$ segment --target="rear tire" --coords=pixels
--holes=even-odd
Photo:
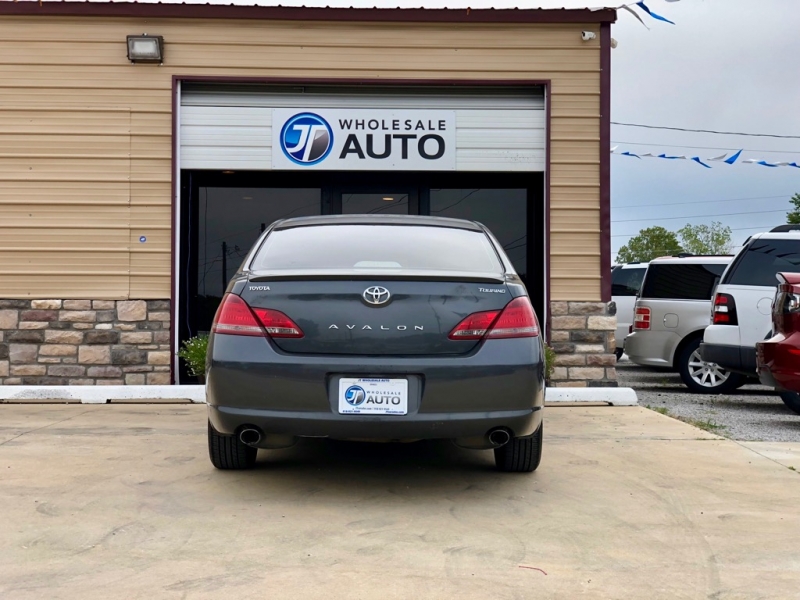
[[[615,354],[617,362],[620,360],[624,352],[623,349],[616,348]]]
[[[701,342],[701,338],[697,338],[688,342],[683,348],[678,358],[678,370],[682,380],[689,390],[695,393],[708,394],[722,394],[731,392],[741,386],[745,378],[739,374],[724,370],[715,363],[708,363],[701,360],[698,350]]]
[[[786,406],[793,411],[798,414],[800,414],[800,394],[793,392],[784,391],[780,393],[780,397]]]
[[[536,470],[540,463],[542,453],[543,431],[543,422],[534,434],[524,437],[513,437],[509,442],[502,446],[494,449],[495,460],[497,469],[503,472],[532,472]]]
[[[255,465],[257,454],[257,448],[251,447],[244,444],[234,435],[230,436],[221,434],[215,431],[209,421],[208,426],[208,442],[209,456],[212,463],[217,469],[228,470],[236,470],[251,469]]]

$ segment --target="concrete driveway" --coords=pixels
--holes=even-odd
[[[800,456],[798,445],[743,446],[642,408],[547,408],[545,454],[540,470],[531,476],[495,473],[490,452],[464,452],[446,443],[387,445],[308,441],[286,451],[261,454],[257,470],[242,473],[214,471],[207,459],[204,407],[191,405],[0,405],[0,595],[3,599],[214,598],[367,598],[635,598],[800,598],[800,474],[787,468]]]

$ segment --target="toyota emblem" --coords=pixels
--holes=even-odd
[[[385,287],[377,286],[371,286],[364,291],[362,295],[364,301],[368,304],[376,306],[384,305],[390,300],[391,296],[390,292]]]

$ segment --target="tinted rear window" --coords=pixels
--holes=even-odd
[[[780,272],[800,272],[800,242],[791,240],[760,239],[753,241],[732,269],[731,273],[726,278],[725,284],[763,286],[773,287],[777,286],[776,274]]]
[[[615,269],[612,273],[612,296],[636,296],[638,293],[647,268],[642,266],[641,268],[621,268]]]
[[[710,300],[714,289],[727,264],[650,264],[641,293],[641,298],[662,299]]]
[[[436,227],[369,225],[332,225],[300,227],[274,231],[268,236],[253,262],[253,270],[315,270],[388,269],[437,270],[494,273],[502,273],[503,269],[496,253],[487,236],[481,232]]]

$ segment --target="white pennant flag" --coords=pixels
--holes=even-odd
[[[723,161],[726,159],[727,155],[727,153],[726,153],[719,156],[711,158],[705,159],[708,161]]]
[[[617,8],[622,9],[623,9],[627,11],[637,18],[643,26],[645,26],[649,31],[650,29],[645,23],[638,13],[632,9],[629,5],[622,5]]]
[[[615,152],[618,148],[618,146],[613,146],[615,147],[611,148],[611,154],[614,154]]]

